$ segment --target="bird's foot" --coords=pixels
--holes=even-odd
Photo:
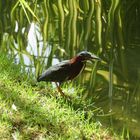
[[[55,82],[58,92],[64,97],[69,100],[71,99],[71,97],[65,94],[57,83]]]

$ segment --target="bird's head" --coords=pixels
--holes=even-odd
[[[83,52],[78,53],[76,57],[80,60],[83,61],[92,60],[96,60],[101,61],[101,59],[97,56],[96,55],[86,51],[81,51]]]

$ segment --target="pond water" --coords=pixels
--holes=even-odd
[[[23,61],[23,65],[26,71],[29,71],[35,74],[35,66],[33,58],[34,56],[36,60],[37,59],[40,58],[44,60],[44,65],[47,64],[48,58],[51,52],[52,48],[52,46],[50,44],[46,43],[44,44],[42,40],[43,40],[39,30],[39,27],[34,23],[33,22],[30,26],[30,28],[28,34],[28,43],[26,49],[26,51],[25,52],[20,54],[20,56],[17,50],[14,51],[15,57],[16,55],[15,60],[18,65],[20,63],[20,59],[22,56]],[[52,61],[52,65],[54,65],[58,63],[59,63],[59,61],[54,54]],[[15,42],[15,45],[18,49],[18,46]],[[39,40],[39,42],[36,41]]]

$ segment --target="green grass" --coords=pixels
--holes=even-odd
[[[77,140],[93,139],[95,140],[104,139],[115,140],[120,139],[115,134],[109,131],[109,129],[102,126],[99,121],[94,121],[92,114],[94,114],[94,110],[88,110],[86,113],[86,102],[82,101],[80,97],[73,96],[72,102],[67,100],[57,94],[57,91],[50,86],[43,83],[35,83],[35,80],[31,77],[29,78],[25,72],[21,72],[20,66],[14,64],[13,59],[9,59],[4,55],[1,54],[0,57],[0,139],[4,139],[9,140],[14,139],[23,140],[34,139],[38,140],[51,139],[65,140],[67,139],[72,140],[76,139]],[[74,90],[74,95],[75,95],[82,90],[78,88]],[[64,89],[67,91],[69,89]]]

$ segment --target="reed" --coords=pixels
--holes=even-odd
[[[113,103],[119,104],[120,101],[122,103],[122,107],[126,109],[129,114],[134,113],[138,118],[138,109],[140,104],[139,95],[140,88],[139,84],[139,67],[140,69],[139,61],[140,27],[139,29],[140,17],[140,4],[137,0],[132,1],[118,0],[103,1],[99,0],[63,0],[53,1],[49,0],[39,1],[35,0],[35,1],[16,0],[13,2],[7,0],[0,2],[0,51],[3,51],[14,56],[19,56],[20,63],[24,66],[25,61],[23,55],[26,55],[32,63],[32,65],[35,69],[35,76],[37,77],[45,67],[49,67],[52,63],[54,57],[60,60],[67,59],[71,57],[81,50],[88,50],[100,56],[103,61],[100,63],[96,62],[92,65],[88,64],[86,71],[85,70],[86,75],[78,78],[77,82],[82,85],[86,85],[86,97],[94,100],[96,96],[96,102],[106,99],[109,103],[108,110],[115,111]],[[33,49],[37,48],[37,56],[28,51],[28,36],[32,22],[37,27],[35,37],[36,35],[36,42],[32,47]],[[47,48],[50,52],[46,59],[45,57]]]

